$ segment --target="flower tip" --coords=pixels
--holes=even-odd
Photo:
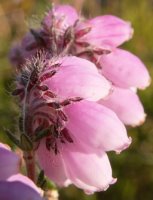
[[[140,126],[145,122],[147,115],[148,114],[144,113],[137,123],[132,124],[131,126],[134,127]]]
[[[63,186],[66,187],[67,187],[72,184],[70,180],[68,179],[64,182]]]
[[[103,191],[106,191],[109,187],[109,183],[107,186],[103,188]]]
[[[134,30],[131,24],[131,22],[127,21],[127,23],[129,27],[129,34],[127,40],[133,39],[132,38],[134,34]]]
[[[143,69],[141,81],[137,87],[139,89],[144,90],[148,87],[149,87],[152,81],[152,80],[148,71],[146,67],[144,65],[144,69]]]
[[[101,188],[98,189],[97,187],[97,190],[93,191],[94,190],[84,190],[85,194],[90,195],[92,195],[96,192],[106,191],[109,187],[111,185],[116,183],[117,179],[118,178],[112,178],[109,183],[105,186]]]
[[[127,141],[127,142],[124,143],[120,148],[115,151],[117,153],[115,154],[120,154],[121,152],[129,147],[132,142],[132,138],[130,136]]]
[[[11,151],[11,148],[6,144],[0,143],[0,148],[4,148],[3,149]]]
[[[93,195],[94,193],[94,191],[84,190],[84,193],[87,195]]]
[[[112,94],[114,91],[114,89],[112,84],[107,78],[108,83],[109,81],[110,89],[109,87],[107,95],[102,99],[105,100],[109,99],[109,98]]]
[[[111,183],[109,184],[115,184],[117,182],[117,178],[113,178]]]
[[[152,81],[150,76],[148,74],[148,79],[147,79],[145,84],[143,84],[145,85],[138,89],[144,90],[148,87],[149,87]]]
[[[131,26],[131,30],[129,35],[129,39],[133,39],[132,38],[134,34],[134,30]]]
[[[106,191],[109,187],[111,185],[116,183],[117,182],[117,178],[112,178],[112,179],[109,184],[104,187],[103,190],[104,191]]]

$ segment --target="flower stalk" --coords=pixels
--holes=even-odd
[[[26,164],[27,176],[34,182],[36,182],[36,178],[35,167],[35,153],[32,149],[32,151],[24,151],[24,157],[23,155]]]

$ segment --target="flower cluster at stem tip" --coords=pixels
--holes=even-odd
[[[98,191],[105,191],[112,184],[116,183],[116,178],[112,178],[112,169],[107,154],[108,151],[114,151],[118,153],[127,148],[131,143],[131,139],[127,134],[126,125],[134,127],[140,125],[144,122],[146,115],[142,104],[137,94],[137,90],[146,88],[150,83],[150,77],[146,67],[140,59],[135,55],[118,47],[133,37],[133,29],[130,23],[115,16],[109,15],[99,16],[91,19],[87,19],[79,15],[75,9],[68,5],[56,5],[45,15],[39,28],[30,30],[23,38],[21,44],[14,45],[11,49],[9,54],[10,60],[16,72],[16,88],[11,94],[18,97],[21,110],[21,115],[19,118],[19,127],[21,134],[19,141],[8,131],[7,131],[10,138],[23,150],[27,168],[28,175],[35,183],[35,167],[31,163],[35,165],[36,159],[40,168],[48,178],[60,187],[66,186],[73,184],[77,187],[84,190],[86,194],[92,194]],[[7,191],[8,186],[13,184],[14,191],[18,184],[22,188],[24,192],[29,190],[29,195],[33,195],[33,199],[41,199],[40,191],[30,179],[26,178],[29,184],[25,184],[24,177],[21,182],[16,177],[18,172],[17,167],[18,159],[16,155],[5,148],[0,146],[0,151],[7,151],[7,154],[12,154],[7,160],[14,163],[7,171],[4,167],[5,174],[9,177],[0,178],[0,189]],[[12,195],[19,195],[13,192]]]

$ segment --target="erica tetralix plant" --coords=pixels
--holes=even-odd
[[[12,135],[8,134],[24,152],[28,176],[35,181],[35,154],[40,168],[44,171],[45,175],[59,186],[66,186],[73,184],[82,189],[88,194],[105,190],[117,180],[112,177],[112,171],[106,151],[114,151],[118,153],[127,148],[131,142],[131,138],[128,138],[124,124],[133,126],[140,125],[145,119],[145,112],[137,94],[137,89],[143,89],[149,85],[150,81],[150,77],[146,68],[140,59],[129,52],[118,48],[119,46],[132,37],[133,31],[130,23],[111,15],[100,16],[92,19],[86,19],[80,16],[74,8],[68,5],[59,5],[54,7],[47,13],[42,21],[41,26],[37,29],[31,29],[24,37],[20,45],[14,46],[10,52],[10,59],[17,69],[16,88],[12,94],[19,97],[21,112],[21,116],[19,120],[19,125],[21,133],[20,141],[14,139]]]
[[[66,186],[72,183],[83,190],[87,193],[91,193],[98,191],[106,190],[110,184],[114,183],[116,179],[112,178],[112,170],[106,152],[112,150],[119,152],[128,147],[132,140],[127,137],[126,129],[113,111],[97,103],[98,99],[103,99],[109,95],[111,90],[111,84],[104,77],[100,75],[95,65],[89,61],[72,56],[59,57],[48,59],[42,55],[34,58],[23,67],[21,73],[17,78],[17,88],[12,94],[19,95],[22,111],[22,131],[33,141],[40,166],[48,177],[60,186]]]
[[[142,62],[138,57],[127,51],[117,48],[122,44],[132,38],[133,30],[130,23],[115,16],[109,15],[99,16],[92,19],[86,19],[78,14],[74,7],[67,5],[59,5],[53,7],[45,16],[39,29],[36,30],[32,29],[24,37],[21,44],[13,47],[10,53],[10,58],[13,64],[19,68],[24,64],[27,58],[31,58],[38,50],[43,49],[48,52],[52,52],[52,55],[56,55],[60,53],[64,54],[69,54],[93,61],[99,70],[99,73],[106,77],[114,86],[114,91],[110,97],[105,100],[101,100],[100,103],[113,110],[123,122],[126,125],[137,126],[142,124],[145,120],[146,115],[140,100],[136,92],[137,88],[142,89],[146,88],[150,83],[150,77],[146,68]],[[127,106],[126,99],[134,105],[132,106]]]

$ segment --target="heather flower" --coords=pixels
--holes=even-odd
[[[101,100],[98,102],[114,111],[124,124],[129,125],[136,126],[141,125],[144,121],[146,117],[143,106],[137,94],[131,89],[125,89],[117,87],[114,87],[113,93],[105,100]]]
[[[0,156],[1,160],[0,169],[0,200],[12,200],[20,199],[25,200],[29,199],[36,200],[42,200],[42,198],[40,196],[40,192],[36,185],[29,179],[26,177],[20,174],[19,173],[19,168],[20,160],[19,156],[11,151],[9,147],[1,143],[0,144]]]
[[[68,40],[73,40],[73,43],[72,48],[76,50],[83,47],[84,52],[89,48],[94,51],[94,50],[97,51],[97,49],[106,50],[120,45],[131,38],[133,31],[131,27],[129,22],[125,22],[125,21],[117,17],[109,15],[101,16],[88,20],[84,19],[77,15],[77,14],[74,8],[66,5],[63,6],[55,6],[46,16],[43,21],[44,28],[51,29],[55,29],[58,33],[56,34],[59,34],[59,32],[66,32],[63,34],[63,40],[67,39],[69,39],[65,37],[69,35],[70,39]],[[113,28],[113,33],[112,31]]]
[[[74,28],[75,36],[75,45],[74,47],[77,53],[79,48],[82,48],[82,52],[83,50],[85,55],[86,52],[88,55],[88,50],[89,48],[92,54],[92,52],[96,54],[101,54],[105,53],[106,50],[110,51],[114,48],[119,46],[124,42],[130,39],[131,39],[133,31],[129,22],[127,22],[115,16],[109,15],[105,15],[103,16],[99,16],[92,19],[86,20],[79,20],[76,24]]]
[[[132,37],[133,31],[130,23],[111,15],[100,16],[87,20],[78,15],[76,11],[73,7],[67,5],[59,6],[54,7],[46,15],[40,28],[36,30],[32,29],[25,36],[22,41],[20,46],[12,50],[12,60],[17,66],[22,65],[21,72],[17,78],[17,89],[12,93],[19,96],[22,109],[21,125],[20,130],[28,135],[34,144],[38,159],[38,163],[48,177],[60,186],[66,186],[73,184],[82,189],[89,194],[99,191],[105,190],[117,180],[112,177],[112,171],[106,151],[114,151],[118,153],[127,148],[131,142],[131,138],[128,138],[124,124],[134,126],[140,125],[144,122],[146,115],[137,93],[137,89],[145,89],[150,83],[150,77],[148,72],[141,60],[130,52],[117,48]],[[40,51],[42,48],[45,54]],[[18,57],[17,52],[21,52]]]
[[[28,134],[31,139],[36,142],[38,160],[41,167],[49,178],[60,186],[66,186],[72,183],[83,190],[87,193],[91,193],[98,191],[106,190],[110,184],[114,183],[115,179],[112,176],[112,170],[107,156],[105,151],[114,151],[119,152],[128,147],[131,143],[131,139],[127,137],[126,129],[115,113],[107,108],[97,103],[97,101],[108,96],[111,90],[111,85],[104,77],[100,75],[95,65],[87,60],[75,57],[63,57],[48,59],[42,56],[29,62],[27,68],[23,69],[22,74],[18,77],[17,88],[14,93],[18,94],[22,100],[21,103],[23,110],[26,108],[23,120],[24,124],[23,131]],[[84,165],[81,164],[84,160]]]
[[[101,16],[88,20],[79,18],[75,22],[73,26],[69,26],[63,37],[64,41],[68,32],[70,35],[72,40],[69,46],[69,52],[80,57],[87,59],[95,63],[100,73],[110,81],[114,86],[114,92],[106,99],[101,101],[102,104],[112,109],[120,118],[126,125],[130,125],[134,126],[142,124],[145,119],[145,115],[143,107],[137,95],[131,91],[131,87],[142,89],[146,88],[150,83],[150,77],[148,72],[146,68],[142,62],[138,57],[127,51],[117,48],[120,45],[124,42],[128,40],[132,37],[133,30],[131,27],[130,23],[123,20],[117,17],[109,15]],[[126,98],[129,100],[130,104],[134,101],[135,103],[135,108],[131,113],[132,109],[129,109],[123,100]],[[65,15],[64,20],[70,18],[70,12],[64,12]],[[47,15],[45,19],[52,16]],[[45,24],[51,27],[51,24]],[[56,12],[58,14],[58,8]],[[124,97],[122,99],[118,97]],[[130,117],[132,113],[132,117],[128,118]],[[62,9],[62,5],[60,8]]]
[[[133,30],[130,25],[130,23],[123,20],[117,17],[109,15],[96,17],[96,18],[88,20],[84,19],[80,16],[79,16],[74,8],[68,5],[60,5],[54,7],[47,13],[42,22],[42,26],[37,30],[31,29],[24,37],[20,47],[22,52],[24,52],[23,58],[30,58],[32,54],[34,56],[37,50],[44,49],[47,51],[51,52],[52,55],[58,54],[62,52],[70,53],[76,55],[90,57],[90,60],[95,60],[97,55],[110,52],[112,48],[116,47],[120,45],[131,38]],[[14,48],[12,54],[17,56]],[[15,64],[14,63],[13,59],[10,60]]]
[[[150,83],[150,77],[148,72],[146,68],[142,62],[138,57],[127,51],[120,49],[114,49],[110,54],[106,55],[102,55],[99,62],[101,67],[101,73],[109,80],[114,84],[114,90],[113,92],[106,101],[101,100],[100,103],[101,103],[114,111],[125,124],[128,125],[137,126],[142,124],[145,120],[146,115],[144,111],[143,107],[136,92],[133,92],[131,88],[142,89],[146,88]]]
[[[133,87],[141,89],[143,89],[150,85],[150,77],[148,72],[146,68],[142,62],[138,57],[131,53],[127,51],[117,48],[118,49],[114,49],[111,53],[106,55],[102,55],[100,59],[100,63],[102,70],[102,74],[115,85],[122,88],[128,88]]]
[[[22,56],[18,59],[12,59],[12,62],[17,61],[20,63],[25,64],[26,58],[30,58],[35,55],[38,50],[43,49],[48,53],[49,58],[60,53],[65,54],[69,53],[89,60],[96,64],[100,74],[107,78],[114,86],[118,88],[117,93],[115,87],[111,97],[111,95],[106,99],[101,101],[109,108],[113,109],[123,122],[127,125],[135,126],[141,124],[145,119],[145,114],[142,106],[137,94],[131,94],[131,87],[143,89],[150,84],[150,77],[146,68],[140,59],[131,53],[122,49],[116,48],[124,42],[128,40],[132,37],[133,30],[129,22],[127,22],[117,17],[109,15],[101,16],[88,20],[81,18],[73,7],[67,5],[59,6],[54,6],[52,10],[47,13],[42,23],[42,27],[38,30],[31,30],[23,39],[21,44],[20,51]],[[133,117],[129,120],[122,116],[130,116],[132,113],[123,102],[120,98],[117,98],[116,93],[120,96],[128,96],[128,99],[132,101],[133,97],[137,109],[134,109]],[[14,56],[14,58],[18,58],[20,56]],[[84,80],[84,77],[79,79]],[[70,72],[64,72],[68,74]],[[90,84],[89,80],[87,84]],[[123,89],[127,89],[124,92]],[[16,55],[15,53],[11,55]]]

